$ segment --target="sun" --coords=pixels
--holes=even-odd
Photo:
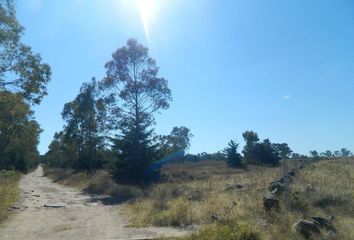
[[[143,25],[146,37],[149,38],[150,34],[150,30],[149,28],[155,17],[156,13],[156,0],[135,0],[138,7],[140,13],[140,17]]]

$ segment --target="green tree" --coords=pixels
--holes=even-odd
[[[253,155],[255,147],[259,140],[258,134],[256,132],[252,131],[245,131],[242,135],[244,139],[245,143],[245,144],[244,148],[242,152],[244,155],[245,162],[250,163],[253,161],[254,157]]]
[[[232,140],[228,143],[228,147],[227,147],[222,151],[224,152],[227,164],[231,167],[241,167],[242,165],[241,160],[242,162],[242,158],[241,154],[238,153],[238,150],[239,144]]]
[[[37,149],[38,140],[41,130],[38,124],[33,118],[33,113],[30,109],[30,107],[24,100],[20,94],[16,94],[6,91],[0,91],[0,165],[0,169],[14,169],[26,172],[30,168],[34,167],[37,163],[39,156]]]
[[[329,150],[324,151],[326,152],[321,153],[321,156],[326,157],[332,157],[333,155],[333,153]]]
[[[158,148],[159,153],[160,151],[161,157],[163,157],[167,155],[179,152],[183,155],[184,155],[186,150],[190,147],[190,143],[191,139],[193,136],[190,129],[186,127],[182,126],[183,127],[174,127],[169,135],[163,135],[157,136],[155,141],[157,142]]]
[[[86,169],[92,174],[94,169],[96,169],[100,163],[98,162],[99,153],[104,147],[104,134],[106,129],[105,127],[107,120],[106,110],[104,102],[99,96],[98,85],[94,77],[90,83],[84,83],[80,90],[80,92],[74,100],[65,104],[62,114],[63,118],[66,122],[66,126],[64,128],[64,140],[69,146],[73,147],[72,151],[74,156],[73,160],[76,160],[74,166],[75,168],[82,169]]]
[[[41,56],[32,52],[31,47],[21,43],[21,37],[24,33],[24,29],[20,24],[16,18],[16,13],[13,0],[1,0],[0,3],[0,79],[0,90],[5,91],[5,90],[16,93],[20,93],[24,98],[33,104],[38,104],[42,101],[43,96],[47,94],[47,90],[46,86],[50,79],[51,75],[51,69],[49,65],[42,62]]]
[[[113,106],[111,112],[118,115],[120,120],[115,125],[119,132],[118,137],[115,141],[115,150],[117,154],[117,159],[113,167],[113,175],[118,180],[141,181],[148,167],[156,157],[155,147],[152,142],[154,119],[154,114],[160,110],[168,108],[171,100],[171,91],[168,87],[168,83],[166,79],[158,76],[159,70],[154,59],[148,56],[148,49],[140,44],[134,39],[129,39],[126,46],[124,46],[113,53],[112,58],[105,66],[107,71],[107,75],[102,82],[102,89],[106,92],[106,97]]]
[[[319,155],[319,154],[316,150],[312,150],[311,152],[310,150],[310,156],[313,157],[318,157]]]
[[[272,146],[273,148],[282,159],[285,159],[290,157],[292,152],[293,152],[290,147],[289,147],[287,143],[280,143],[282,144],[277,143],[273,143]]]
[[[342,156],[345,157],[347,157],[351,155],[351,151],[345,148],[342,148],[340,151]]]

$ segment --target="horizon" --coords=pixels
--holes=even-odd
[[[352,11],[354,4],[349,1],[338,2],[326,1],[300,1],[289,3],[275,1],[239,1],[225,0],[222,5],[211,1],[198,0],[191,2],[172,0],[168,1],[156,0],[153,12],[144,12],[145,7],[128,0],[114,1],[88,1],[82,0],[68,1],[18,0],[17,5],[17,16],[22,25],[26,28],[23,40],[41,54],[44,62],[48,62],[52,68],[53,75],[48,87],[49,95],[45,97],[40,106],[35,106],[35,116],[43,131],[39,148],[41,155],[46,152],[55,132],[60,131],[64,123],[60,114],[65,103],[73,100],[79,91],[81,84],[95,77],[99,80],[105,76],[104,64],[109,61],[113,52],[124,45],[128,38],[134,38],[147,47],[160,68],[160,75],[168,80],[172,93],[173,101],[170,108],[156,116],[156,133],[168,134],[174,126],[185,126],[191,129],[193,136],[190,153],[215,152],[223,149],[232,138],[243,146],[242,132],[249,130],[257,131],[261,140],[268,138],[273,142],[286,142],[295,152],[307,155],[310,150],[324,151],[328,149],[332,151],[342,148],[354,149],[353,141],[354,131],[350,124],[354,119],[354,114],[349,108],[354,99],[352,91],[354,84],[354,49],[351,44],[354,40]]]

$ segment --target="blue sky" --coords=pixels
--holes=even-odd
[[[150,55],[157,60],[161,75],[168,80],[174,99],[170,108],[157,116],[157,133],[166,134],[175,126],[188,126],[194,135],[190,152],[214,152],[223,149],[231,138],[243,143],[241,133],[246,130],[255,130],[262,138],[269,138],[274,142],[287,142],[294,151],[307,154],[309,150],[335,150],[344,147],[354,150],[354,2],[350,0],[299,0],[293,1],[267,0],[154,0],[153,11],[145,12],[147,34],[136,0],[17,0],[18,18],[27,30],[23,40],[41,54],[44,60],[51,65],[53,72],[52,80],[49,85],[49,94],[35,110],[37,119],[43,129],[39,150],[45,153],[55,131],[61,131],[63,124],[60,114],[64,104],[76,96],[82,83],[94,76],[99,80],[105,76],[104,65],[116,49],[124,45],[128,38],[135,38],[150,48]]]

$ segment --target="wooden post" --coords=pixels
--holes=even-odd
[[[285,189],[285,199],[288,212],[289,211],[291,211],[291,204],[290,187],[290,183],[288,167],[288,161],[290,160],[283,160],[283,173]]]

